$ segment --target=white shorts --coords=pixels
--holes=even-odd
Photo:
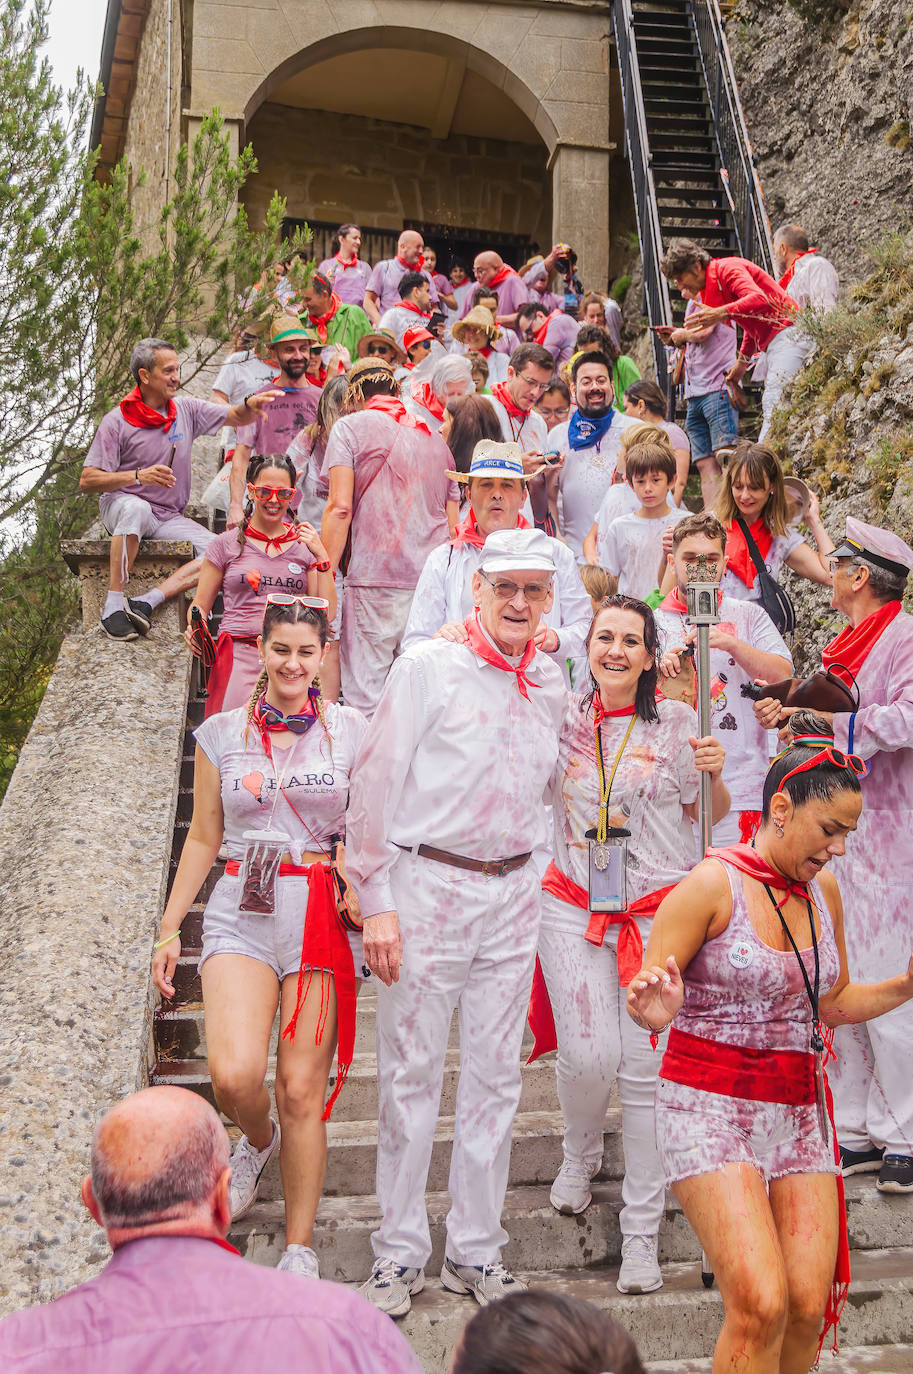
[[[200,557],[215,537],[215,533],[196,521],[184,516],[174,516],[164,520],[159,519],[148,502],[138,495],[126,493],[103,493],[99,499],[100,518],[110,536],[136,535],[141,539],[186,540],[192,544],[195,556]]]

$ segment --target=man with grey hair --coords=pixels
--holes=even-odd
[[[508,1237],[500,1222],[508,1176],[511,1132],[521,1090],[520,1051],[538,941],[541,891],[532,853],[546,838],[543,793],[555,766],[566,698],[561,671],[536,648],[538,624],[553,604],[554,542],[536,529],[500,529],[488,536],[472,585],[474,608],[466,619],[466,643],[434,638],[415,644],[393,662],[370,732],[352,772],[347,831],[348,869],[362,901],[365,961],[383,984],[377,996],[377,1077],[380,1110],[377,1159],[377,1193],[383,1220],[371,1240],[377,1262],[363,1293],[388,1315],[404,1315],[422,1286],[431,1246],[425,1198],[452,1013],[458,1006],[462,1062],[452,1152],[443,1287],[483,1304],[524,1289],[500,1261]]]
[[[192,442],[200,435],[217,433],[221,427],[252,423],[280,392],[266,391],[247,397],[243,403],[229,407],[188,396],[175,397],[180,385],[180,365],[175,347],[164,339],[146,338],[135,345],[129,365],[137,386],[112,410],[103,417],[84,461],[80,482],[83,492],[99,494],[100,519],[111,537],[109,589],[101,617],[102,628],[113,639],[132,640],[150,631],[152,611],[164,601],[195,586],[205,549],[214,535],[210,530],[183,515],[190,496]],[[196,557],[138,600],[126,597],[124,590],[142,538],[190,541]]]
[[[420,1367],[403,1336],[372,1307],[344,1286],[300,1277],[246,1262],[226,1240],[231,1215],[228,1137],[216,1113],[202,1097],[179,1087],[155,1087],[138,1092],[117,1103],[99,1122],[92,1141],[91,1174],[82,1185],[82,1198],[94,1221],[105,1230],[114,1255],[100,1274],[49,1304],[18,1312],[0,1323],[0,1366],[34,1374],[94,1374],[100,1370],[139,1374],[161,1369],[265,1369],[264,1351],[272,1369],[298,1369],[304,1350],[311,1374],[326,1374],[343,1369],[354,1373],[420,1374]]]
[[[425,423],[432,432],[439,431],[444,420],[447,403],[474,390],[471,361],[464,355],[449,355],[439,359],[433,367],[429,381],[413,375],[403,385],[403,399],[407,410]]]
[[[779,284],[802,310],[809,306],[822,313],[835,308],[839,295],[839,279],[836,269],[816,248],[810,247],[809,238],[800,224],[788,224],[780,227],[774,235],[773,246],[775,263],[780,274]]]

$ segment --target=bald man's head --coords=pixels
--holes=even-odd
[[[397,255],[400,259],[411,267],[416,267],[423,256],[424,248],[423,238],[417,231],[405,230],[400,235],[397,246]]]
[[[488,250],[478,254],[474,260],[474,275],[477,281],[483,286],[487,286],[503,265],[503,260],[496,252]]]
[[[110,1231],[142,1229],[185,1217],[207,1204],[229,1163],[229,1141],[218,1115],[202,1097],[182,1088],[163,1086],[142,1090],[116,1104],[98,1123],[93,1138],[91,1156],[91,1184],[101,1223]]]

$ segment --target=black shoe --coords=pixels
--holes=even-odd
[[[139,635],[134,623],[130,620],[124,610],[118,609],[108,616],[102,618],[101,623],[102,627],[108,636],[116,640],[127,641],[138,639]]]
[[[127,617],[140,632],[143,636],[151,629],[152,608],[144,601],[125,598],[124,610]]]
[[[878,1190],[886,1193],[903,1194],[913,1193],[913,1157],[895,1154],[885,1154],[876,1185]]]
[[[881,1167],[884,1152],[882,1148],[871,1146],[867,1150],[857,1151],[844,1147],[840,1148],[841,1165],[844,1178],[855,1174],[877,1172]]]

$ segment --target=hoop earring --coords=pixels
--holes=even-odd
[[[779,837],[783,837],[784,833],[784,827],[781,821],[775,819],[774,824],[776,835]]]

